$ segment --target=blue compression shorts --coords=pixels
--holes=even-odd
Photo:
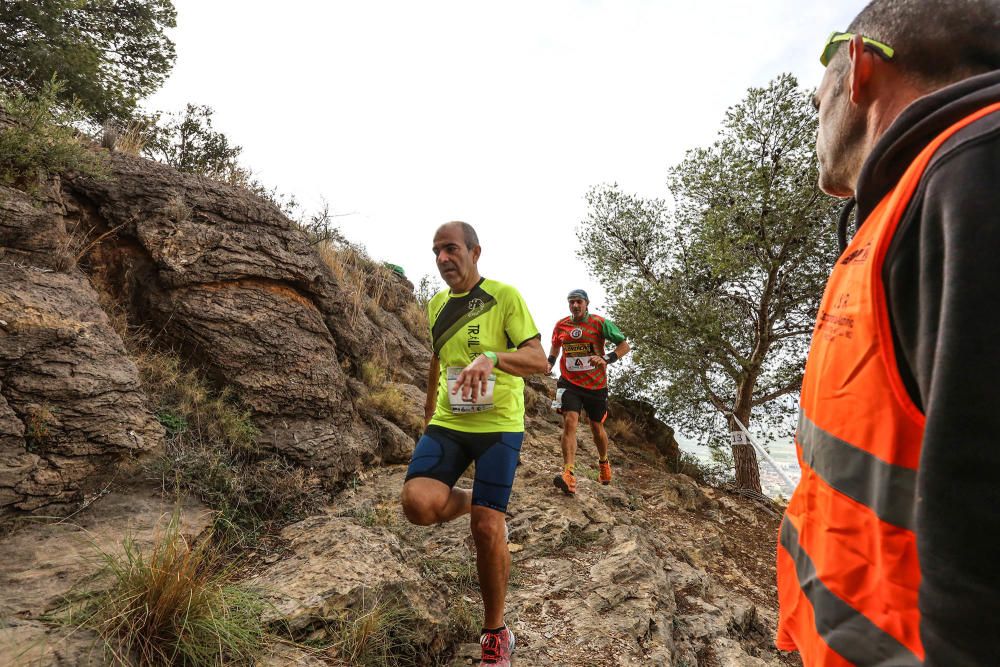
[[[472,504],[506,512],[523,439],[523,432],[466,433],[430,424],[415,447],[405,480],[420,477],[430,478],[443,482],[451,489],[472,462],[476,463],[473,487]]]

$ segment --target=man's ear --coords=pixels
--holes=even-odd
[[[850,68],[848,73],[850,90],[850,99],[853,104],[858,105],[867,97],[868,88],[871,81],[875,56],[865,48],[861,35],[856,35],[850,40],[849,47]]]
[[[478,262],[479,258],[480,258],[482,249],[480,245],[476,245],[473,249],[472,254],[473,261],[474,263]]]

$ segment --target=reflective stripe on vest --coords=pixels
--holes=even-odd
[[[776,645],[783,650],[800,650],[805,667],[857,665],[919,665],[924,658],[917,601],[920,579],[915,532],[916,481],[925,420],[907,393],[898,372],[882,278],[884,259],[899,223],[934,152],[959,129],[1000,108],[999,102],[968,116],[936,137],[913,161],[894,188],[869,215],[833,269],[819,309],[802,385],[799,423],[795,438],[802,475],[782,522],[778,553],[779,624]]]

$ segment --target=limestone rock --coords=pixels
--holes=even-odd
[[[87,630],[51,627],[37,621],[18,619],[0,619],[0,664],[10,667],[100,667],[109,664],[103,648],[103,644],[95,634]]]
[[[717,504],[703,492],[696,482],[684,474],[665,474],[665,485],[664,498],[672,505],[690,511],[696,511],[711,508]]]
[[[441,645],[441,623],[445,615],[445,602],[436,591],[426,588],[419,573],[409,565],[399,540],[388,529],[377,527],[366,529],[342,517],[323,515],[310,518],[284,529],[281,536],[289,542],[289,555],[268,568],[252,580],[252,584],[263,590],[274,606],[266,615],[267,621],[287,627],[296,637],[313,628],[322,633],[325,624],[341,620],[345,612],[363,610],[375,600],[395,596],[420,619],[422,627],[421,644],[439,649]]]
[[[72,522],[29,522],[15,528],[12,533],[0,538],[0,589],[5,593],[0,599],[0,617],[37,617],[53,609],[74,586],[97,570],[100,565],[99,553],[115,553],[120,551],[123,538],[130,535],[140,548],[147,549],[166,524],[176,507],[180,512],[180,528],[183,535],[196,536],[210,523],[211,515],[205,507],[189,500],[178,506],[153,491],[134,490],[115,493],[98,500]]]
[[[403,308],[412,298],[412,285],[395,275],[359,285],[344,285],[298,228],[272,204],[244,190],[196,176],[182,174],[157,163],[116,154],[108,158],[113,177],[106,180],[68,179],[64,185],[68,218],[97,234],[115,231],[85,256],[89,268],[128,306],[130,319],[158,332],[157,343],[180,351],[185,358],[201,366],[218,384],[228,386],[250,408],[263,444],[316,471],[331,483],[347,479],[360,468],[380,462],[384,450],[398,459],[401,443],[393,430],[373,428],[359,414],[358,403],[365,395],[351,390],[349,380],[376,351],[407,382],[425,372],[430,350],[399,322]]]
[[[619,438],[622,445],[654,450],[665,459],[667,470],[676,470],[680,455],[679,445],[674,437],[674,430],[661,421],[656,415],[655,407],[643,401],[630,399],[615,399],[609,402],[609,420],[618,420],[627,424],[628,436]]]

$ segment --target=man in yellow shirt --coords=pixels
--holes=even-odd
[[[477,567],[485,611],[481,665],[509,667],[515,636],[504,624],[504,606],[510,566],[505,517],[524,432],[523,376],[546,372],[546,359],[540,343],[540,334],[520,294],[514,287],[480,277],[477,265],[482,250],[475,230],[465,222],[450,222],[438,228],[432,246],[439,272],[450,288],[435,295],[427,305],[433,347],[425,408],[426,431],[415,448],[402,491],[402,508],[410,522],[420,525],[442,523],[470,513],[470,527],[476,545]],[[455,483],[473,460],[476,464],[473,490],[455,489]]]

